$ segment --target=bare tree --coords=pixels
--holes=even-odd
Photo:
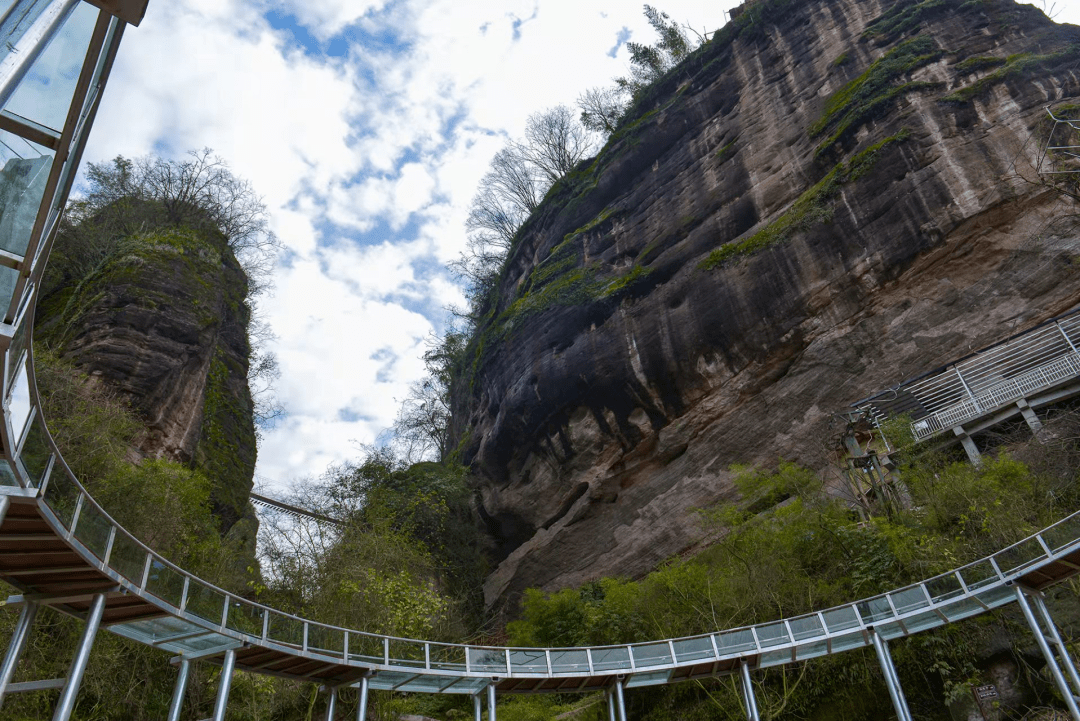
[[[625,112],[627,104],[624,89],[617,87],[609,88],[590,88],[577,98],[577,107],[581,111],[579,118],[582,125],[592,131],[606,135],[612,134],[616,128],[619,120]]]
[[[450,385],[455,367],[464,351],[466,340],[465,333],[451,326],[442,337],[431,336],[428,341],[428,348],[423,357],[428,375],[411,385],[408,396],[403,401],[393,428],[395,446],[401,458],[411,464],[433,457],[439,460],[446,459],[450,452]]]
[[[582,160],[596,151],[596,136],[576,119],[572,110],[563,104],[545,111],[531,115],[527,121],[524,142],[517,145],[519,154],[545,178],[549,187],[569,172]]]

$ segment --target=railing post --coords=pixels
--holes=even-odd
[[[1080,353],[1063,327],[1061,326],[1060,321],[1055,321],[1055,324],[1061,334],[1072,351],[1078,355],[1080,355]]]
[[[1080,712],[1072,691],[1060,668],[1048,643],[1045,635],[1030,607],[1025,593],[1021,585],[1015,585],[1015,592],[1017,601],[1043,655],[1070,714],[1074,721],[1080,721]]]
[[[15,630],[9,642],[7,652],[0,670],[0,706],[2,706],[4,696],[23,653],[39,607],[38,603],[30,602],[23,605]]]
[[[179,721],[189,675],[190,667],[190,661],[182,658],[179,664],[178,675],[173,694],[167,718],[167,721]]]
[[[68,721],[74,707],[76,698],[89,658],[93,643],[95,639],[105,607],[106,597],[104,593],[94,596],[86,621],[86,625],[68,672],[68,676],[53,716],[53,721]]]
[[[960,372],[959,367],[954,365],[953,368],[956,375],[970,399],[977,409],[981,411],[981,407],[976,397]]]
[[[229,649],[225,653],[219,685],[218,693],[216,698],[212,721],[224,721],[227,704],[231,686],[231,679],[235,665],[235,649]]]
[[[747,717],[749,721],[760,721],[760,717],[752,685],[749,664],[744,660],[740,665],[740,685]]]
[[[899,721],[913,721],[900,685],[887,643],[874,629],[870,629],[870,634],[888,689],[895,710]]]

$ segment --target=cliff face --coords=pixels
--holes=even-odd
[[[139,440],[136,455],[180,461],[205,472],[213,484],[214,509],[225,532],[246,515],[255,462],[256,442],[247,372],[250,349],[248,338],[247,278],[222,235],[214,231],[162,226],[121,240],[107,239],[116,246],[88,272],[72,272],[63,235],[56,244],[57,269],[51,268],[45,294],[38,304],[36,341],[47,343],[89,375],[119,392],[146,421],[146,432]]]
[[[480,477],[483,512],[503,554],[485,589],[487,603],[512,602],[529,585],[550,590],[607,575],[638,575],[702,541],[694,510],[733,496],[728,467],[735,463],[774,464],[779,457],[827,469],[831,415],[854,400],[1073,306],[1079,298],[1077,204],[1046,184],[1033,168],[1048,106],[1062,109],[1080,95],[1080,28],[1054,25],[1034,8],[1005,0],[760,0],[745,11],[641,100],[599,156],[559,182],[519,235],[494,303],[471,345],[466,371],[455,387],[455,434]]]

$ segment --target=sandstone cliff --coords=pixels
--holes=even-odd
[[[37,312],[35,341],[47,344],[86,373],[115,390],[145,419],[146,431],[133,451],[136,456],[171,459],[202,469],[211,480],[215,514],[221,519],[223,533],[248,514],[248,496],[251,489],[256,453],[255,431],[247,375],[250,350],[247,331],[250,312],[246,303],[247,279],[223,235],[213,230],[161,225],[120,238],[106,237],[98,241],[109,249],[91,263],[82,258],[87,251],[67,246],[88,241],[60,235]]]
[[[1080,95],[1080,28],[1054,25],[1037,9],[1005,0],[763,0],[755,2],[641,100],[598,157],[559,182],[521,232],[455,388],[454,430],[462,455],[481,476],[482,512],[503,552],[484,589],[487,603],[511,603],[529,585],[551,590],[607,575],[637,575],[702,541],[694,509],[732,496],[728,467],[734,463],[774,464],[779,456],[825,470],[832,414],[864,395],[1072,307],[1080,298],[1076,204],[1043,183],[1032,167],[1048,106],[1062,108]]]

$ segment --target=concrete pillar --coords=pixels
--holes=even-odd
[[[975,443],[961,426],[953,427],[954,435],[959,439],[972,465],[977,467],[981,465],[981,455]]]
[[[1043,427],[1036,414],[1029,405],[1026,400],[1022,399],[1015,403],[1020,410],[1022,415],[1032,432],[1037,434]]]

